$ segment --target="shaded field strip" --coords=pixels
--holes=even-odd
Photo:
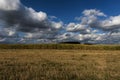
[[[60,49],[58,50],[63,49],[72,49],[87,50],[120,50],[120,45],[89,45],[75,44],[0,44],[0,49]]]

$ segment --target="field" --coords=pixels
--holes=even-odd
[[[57,49],[43,49],[39,46],[40,49],[30,49],[30,47],[27,49],[14,49],[15,47],[11,46],[13,47],[7,46],[6,48],[2,46],[1,45],[0,54],[0,80],[120,80],[120,52],[119,47],[115,48],[113,47],[109,47],[109,49],[104,47],[95,48],[88,50],[88,46],[83,49],[77,48],[73,48]],[[91,46],[90,44],[89,48]]]

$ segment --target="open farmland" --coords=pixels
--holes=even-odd
[[[2,49],[4,48],[0,49],[0,80],[120,80],[120,50],[103,50],[103,48],[100,48],[96,50],[92,49],[88,50],[87,48],[83,49],[41,49]],[[5,47],[8,48],[8,47],[9,46]]]

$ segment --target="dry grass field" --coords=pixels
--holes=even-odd
[[[71,50],[63,49],[65,50],[49,49],[0,49],[0,80],[120,80],[120,51],[118,50],[78,50],[80,49],[75,50]]]

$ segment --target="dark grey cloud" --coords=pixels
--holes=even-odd
[[[37,12],[33,9],[25,6],[21,4],[20,0],[0,0],[0,22],[1,34],[0,36],[3,37],[7,37],[7,38],[11,36],[16,37],[12,34],[16,34],[15,35],[19,33],[20,32],[24,33],[21,35],[25,38],[45,38],[45,39],[48,38],[53,38],[59,31],[57,30],[62,29],[63,22],[62,24],[61,20],[60,22],[55,22],[51,20],[49,20],[47,15],[46,13],[41,11]],[[30,33],[32,36],[30,37]],[[16,31],[13,31],[14,30]]]
[[[3,0],[5,1],[1,0],[3,3],[4,4],[2,8],[2,4],[0,10],[0,19],[6,23],[5,27],[15,27],[18,31],[27,32],[31,32],[29,31],[33,32],[41,30],[47,30],[51,29],[56,28],[56,24],[55,26],[53,25],[57,23],[53,22],[55,23],[50,23],[52,22],[48,21],[47,16],[47,14],[41,11],[39,12],[37,12],[31,8],[26,7],[22,5],[19,1],[20,0],[15,0],[11,2],[9,1]],[[14,5],[17,4],[16,6],[11,6]],[[10,7],[7,9],[5,8]]]

